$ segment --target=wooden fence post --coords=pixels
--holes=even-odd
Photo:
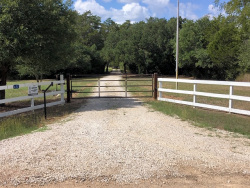
[[[158,74],[156,73],[154,73],[154,99],[157,100],[157,99],[158,87],[157,89],[158,85],[157,83],[158,81]]]
[[[67,74],[67,103],[70,103],[70,92],[71,94],[70,87],[70,74]]]

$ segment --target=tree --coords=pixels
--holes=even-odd
[[[182,69],[184,74],[187,75],[196,77],[201,78],[207,78],[211,77],[211,69],[213,66],[209,55],[207,49],[207,47],[209,43],[206,36],[206,32],[211,25],[211,23],[208,17],[205,17],[201,19],[196,21],[196,22],[189,20],[185,23],[180,31],[180,39],[179,43],[180,49],[180,61],[179,65]]]
[[[240,48],[240,52],[241,52],[239,56],[239,62],[238,62],[240,66],[243,74],[250,71],[250,41],[249,39],[245,41],[244,42],[241,46]]]
[[[101,51],[101,56],[103,59],[106,65],[106,73],[108,73],[108,71],[110,63],[115,61],[115,51],[114,49],[117,42],[117,34],[119,30],[119,26],[110,18],[108,18],[102,25],[101,29],[101,33],[104,41],[104,46]]]
[[[81,15],[78,15],[77,20],[77,27],[76,25],[77,34],[78,38],[75,44],[76,52],[76,57],[70,67],[70,71],[78,69],[77,73],[102,73],[104,72],[105,64],[102,59],[100,54],[102,49],[104,45],[104,41],[102,37],[101,30],[101,21],[100,17],[94,15],[89,11],[88,11]]]
[[[70,58],[72,51],[71,45],[75,37],[75,33],[72,24],[74,24],[75,12],[70,9],[70,0],[65,3],[61,0],[12,0],[2,0],[0,3],[0,26],[1,24],[0,33],[0,64],[2,72],[1,75],[1,85],[6,85],[7,74],[11,68],[17,67],[21,74],[31,74],[37,76],[41,76],[45,73],[58,69],[65,65]],[[5,98],[4,92],[2,92],[0,98]]]
[[[234,19],[239,26],[243,31],[249,35],[250,31],[250,1],[248,0],[231,0],[226,3],[220,3],[220,0],[215,0],[215,4],[225,9],[226,13],[235,18],[236,19]]]
[[[214,70],[214,74],[216,79],[231,80],[235,79],[237,75],[241,72],[240,67],[238,63],[238,59],[240,52],[240,46],[242,43],[240,34],[239,30],[235,25],[235,23],[222,16],[220,16],[213,20],[211,29],[208,33],[209,43],[207,48],[215,69]]]

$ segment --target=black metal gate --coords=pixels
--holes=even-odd
[[[150,74],[144,75],[125,74],[120,76],[120,79],[112,79],[112,75],[70,75],[70,94],[71,98],[77,98],[110,97],[115,98],[128,97],[131,95],[128,93],[132,93],[131,97],[153,97],[154,89],[154,75]],[[108,76],[111,76],[111,79],[108,79]],[[117,93],[121,93],[118,96]],[[106,84],[109,83],[109,85]]]

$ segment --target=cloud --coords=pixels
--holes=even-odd
[[[127,4],[134,3],[138,3],[142,0],[116,0],[120,3],[123,3]]]
[[[159,16],[164,16],[164,14],[168,12],[169,8],[168,8],[170,4],[170,0],[142,0],[142,4],[143,2],[148,8],[154,17]]]
[[[103,18],[103,19],[107,19],[110,15],[110,12],[105,9],[104,7],[99,4],[94,0],[88,0],[83,2],[82,0],[77,0],[74,5],[75,10],[82,14],[83,13],[87,11],[91,11],[94,15],[97,15]]]
[[[126,4],[120,9],[111,8],[110,10],[106,10],[105,7],[102,6],[95,1],[97,0],[87,0],[85,1],[81,0],[77,0],[74,5],[76,11],[77,10],[81,14],[85,12],[90,10],[93,14],[99,16],[104,20],[108,18],[110,18],[116,22],[120,24],[124,23],[126,20],[130,20],[132,23],[140,21],[150,17],[148,9],[146,7],[142,6],[138,3],[130,3]],[[124,1],[126,0],[121,0]]]
[[[131,3],[123,6],[121,10],[116,9],[112,9],[112,17],[110,17],[118,23],[122,23],[127,20],[130,20],[133,24],[133,22],[137,22],[145,19],[150,17],[149,14],[148,10],[147,8],[142,6],[138,3]]]
[[[177,7],[168,0],[116,0],[117,2],[124,3],[123,7],[119,9],[113,8],[107,9],[103,6],[98,3],[97,0],[77,0],[74,5],[75,9],[81,14],[85,12],[90,10],[93,14],[101,17],[103,21],[109,18],[120,24],[124,23],[126,20],[130,20],[132,23],[147,19],[151,16],[156,17],[164,17],[167,15],[172,17],[176,17],[176,11]],[[180,3],[180,16],[188,19],[197,20],[198,16],[194,13],[196,9],[200,9],[197,5],[190,3]],[[212,15],[216,14],[216,10],[214,10],[210,5],[209,10],[214,14]],[[101,1],[108,2],[113,0],[103,0]]]
[[[193,20],[197,20],[198,18],[198,16],[193,12],[200,7],[197,6],[197,5],[190,3],[180,3],[180,10],[179,8],[180,16],[183,18],[185,18]]]
[[[224,15],[226,15],[225,10],[221,10],[220,8],[215,6],[212,4],[211,3],[208,7],[209,14],[208,14],[210,19],[214,19],[212,18],[217,17],[221,14]]]

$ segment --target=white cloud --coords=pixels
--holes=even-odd
[[[142,0],[142,2],[148,5],[152,6],[161,7],[159,6],[164,6],[164,7],[168,5],[170,0],[153,0],[155,1],[149,0]]]
[[[212,19],[215,17],[218,17],[220,14],[225,15],[225,13],[226,15],[225,10],[220,10],[220,8],[218,7],[216,7],[212,4],[211,3],[208,7],[209,14],[209,18]]]
[[[124,3],[128,4],[133,3],[139,3],[141,1],[139,0],[116,0],[120,3]]]
[[[94,15],[97,15],[103,18],[103,19],[107,19],[108,18],[110,14],[109,11],[107,11],[104,7],[99,4],[94,0],[89,0],[82,2],[82,0],[77,0],[74,5],[76,11],[77,11],[82,14],[83,13],[90,10]]]
[[[95,1],[97,0],[87,0],[85,1],[81,0],[77,0],[74,5],[76,11],[77,10],[81,14],[85,12],[90,10],[94,15],[98,15],[99,16],[104,20],[110,17],[111,19],[120,24],[124,23],[126,20],[130,20],[132,23],[140,21],[150,17],[148,9],[146,7],[142,6],[138,3],[130,3],[126,4],[121,8],[123,9],[116,9],[112,8],[109,10],[107,10],[102,6]]]
[[[130,20],[132,23],[135,22],[142,20],[149,17],[149,13],[147,8],[142,6],[138,3],[131,3],[123,6],[121,10],[113,9],[112,10],[112,17],[110,17],[118,23],[122,23],[127,20]]]
[[[199,8],[197,5],[190,3],[180,3],[180,16],[183,18],[185,18],[193,20],[197,20],[198,18],[198,16],[194,13],[194,9],[195,10]]]
[[[168,8],[170,4],[170,0],[142,0],[142,3],[146,4],[150,11],[154,17],[163,16],[164,16],[164,14],[168,12],[169,8]]]

